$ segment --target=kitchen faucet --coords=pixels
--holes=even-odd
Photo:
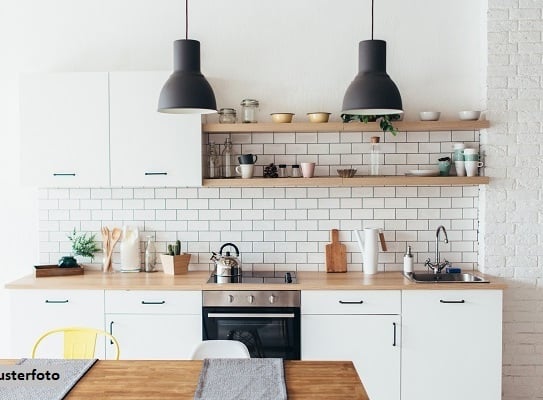
[[[441,273],[441,270],[451,264],[446,260],[440,263],[439,243],[441,230],[445,236],[444,243],[448,243],[448,238],[446,230],[444,226],[440,225],[437,229],[436,234],[435,257],[435,263],[432,263],[429,257],[426,261],[424,265],[432,269],[434,274],[438,274]]]

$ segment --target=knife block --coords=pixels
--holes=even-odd
[[[182,253],[184,254],[171,256],[166,254],[161,254],[161,260],[163,268],[163,273],[171,275],[179,275],[188,273],[188,267],[190,260],[191,254],[186,253]]]

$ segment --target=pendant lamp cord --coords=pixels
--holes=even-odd
[[[371,11],[371,40],[375,39],[374,38],[374,0],[372,0],[371,4],[372,8]]]
[[[185,0],[185,17],[186,21],[185,30],[186,31],[185,34],[186,39],[188,39],[188,0]]]

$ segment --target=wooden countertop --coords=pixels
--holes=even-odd
[[[98,290],[240,290],[240,284],[208,284],[209,272],[205,271],[196,271],[183,275],[166,275],[161,272],[151,273],[109,273],[105,274],[99,271],[88,270],[82,275],[58,277],[48,277],[36,278],[32,275],[26,276],[5,285],[6,289],[60,289],[69,290],[73,289]],[[442,283],[438,284],[426,283],[414,283],[403,276],[401,272],[383,272],[372,275],[367,275],[361,272],[333,273],[317,272],[297,272],[298,284],[243,284],[243,290],[427,290],[474,289],[483,290],[496,289],[501,290],[507,288],[503,279],[492,276],[475,273],[484,277],[491,283]]]
[[[66,400],[80,400],[113,399],[117,400],[166,399],[193,399],[202,365],[202,361],[104,361],[100,360],[91,368],[69,393]],[[368,396],[351,361],[293,361],[285,360],[284,365],[288,400],[317,400],[321,399],[332,400],[368,400]],[[1,360],[0,365],[13,364],[14,361]]]

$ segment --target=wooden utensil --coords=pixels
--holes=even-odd
[[[387,246],[384,235],[380,230],[379,235],[379,237],[381,245],[382,251],[385,252],[387,251]]]
[[[338,229],[331,229],[331,243],[326,245],[325,249],[326,261],[326,272],[347,272],[346,249],[346,245],[339,243],[339,233]]]
[[[106,227],[102,227],[101,229],[103,245],[103,255],[104,253],[103,260],[102,271],[104,272],[108,272],[110,268],[108,264],[108,257],[110,245],[109,234],[109,229]]]
[[[115,246],[121,237],[122,231],[120,228],[113,228],[113,229],[110,233],[110,240],[109,238],[110,243],[106,260],[107,270],[108,272],[112,270],[112,254],[114,250]]]

